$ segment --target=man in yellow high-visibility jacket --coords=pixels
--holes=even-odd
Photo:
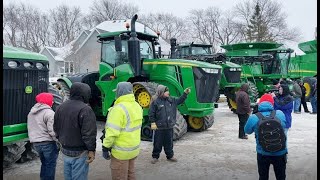
[[[134,165],[134,161],[138,155],[140,151],[140,144],[141,128],[143,116],[143,111],[141,107],[135,100],[133,92],[133,85],[129,82],[119,82],[117,88],[113,91],[116,91],[116,100],[113,107],[109,109],[105,129],[105,136],[103,140],[103,157],[108,160],[110,159],[109,151],[111,154],[111,165],[110,163],[112,178],[114,180],[118,179],[121,180],[127,180],[125,179],[134,180],[135,178]]]

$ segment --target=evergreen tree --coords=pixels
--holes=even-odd
[[[261,10],[259,4],[257,3],[255,7],[254,13],[251,18],[247,28],[247,34],[246,32],[247,37],[247,41],[252,42],[258,42],[273,41],[270,37],[270,35],[268,31],[268,28],[262,16]]]

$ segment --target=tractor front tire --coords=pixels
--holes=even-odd
[[[173,128],[173,140],[177,140],[181,138],[183,135],[187,133],[187,123],[183,116],[182,116],[178,110],[177,109],[176,118],[176,122],[174,127]]]
[[[3,146],[3,167],[5,168],[11,166],[11,165],[19,160],[26,149],[25,146],[28,143],[26,142],[19,142],[17,143],[12,144],[5,146]]]
[[[20,159],[16,162],[21,163],[23,163],[34,159],[38,157],[38,153],[36,151],[33,147],[31,143],[30,142],[29,140],[25,146],[25,150],[22,154]]]

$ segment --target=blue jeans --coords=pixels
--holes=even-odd
[[[312,96],[310,101],[312,106],[312,111],[313,113],[317,113],[317,97],[313,96]]]
[[[57,146],[55,142],[50,142],[41,144],[37,143],[33,143],[33,145],[35,149],[38,153],[41,161],[41,166],[40,179],[43,180],[54,180],[55,178],[55,174],[56,164],[59,152]]]
[[[301,98],[295,98],[294,101],[294,112],[300,112],[299,109],[301,102]]]
[[[65,155],[63,155],[64,159],[64,176],[65,180],[88,180],[89,165],[86,161],[88,157],[88,152],[86,151],[84,151],[80,156],[76,157],[72,157]]]

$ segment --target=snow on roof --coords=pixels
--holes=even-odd
[[[92,31],[96,29],[99,29],[110,32],[121,31],[126,31],[126,23],[129,23],[130,27],[131,25],[131,20],[112,20],[110,21],[105,21],[101,23],[94,28],[93,28],[89,31]],[[136,22],[135,25],[136,31],[143,32],[148,34],[157,36],[156,32],[152,30],[152,29],[143,24],[139,22]],[[159,42],[161,46],[161,50],[163,51],[163,54],[169,54],[170,48],[170,44],[166,42],[163,38],[159,37]]]
[[[52,47],[45,46],[45,47],[50,53],[56,61],[64,61],[66,57],[72,54],[73,53],[72,51],[73,43],[76,41],[74,40],[70,42],[65,46],[60,48]]]

